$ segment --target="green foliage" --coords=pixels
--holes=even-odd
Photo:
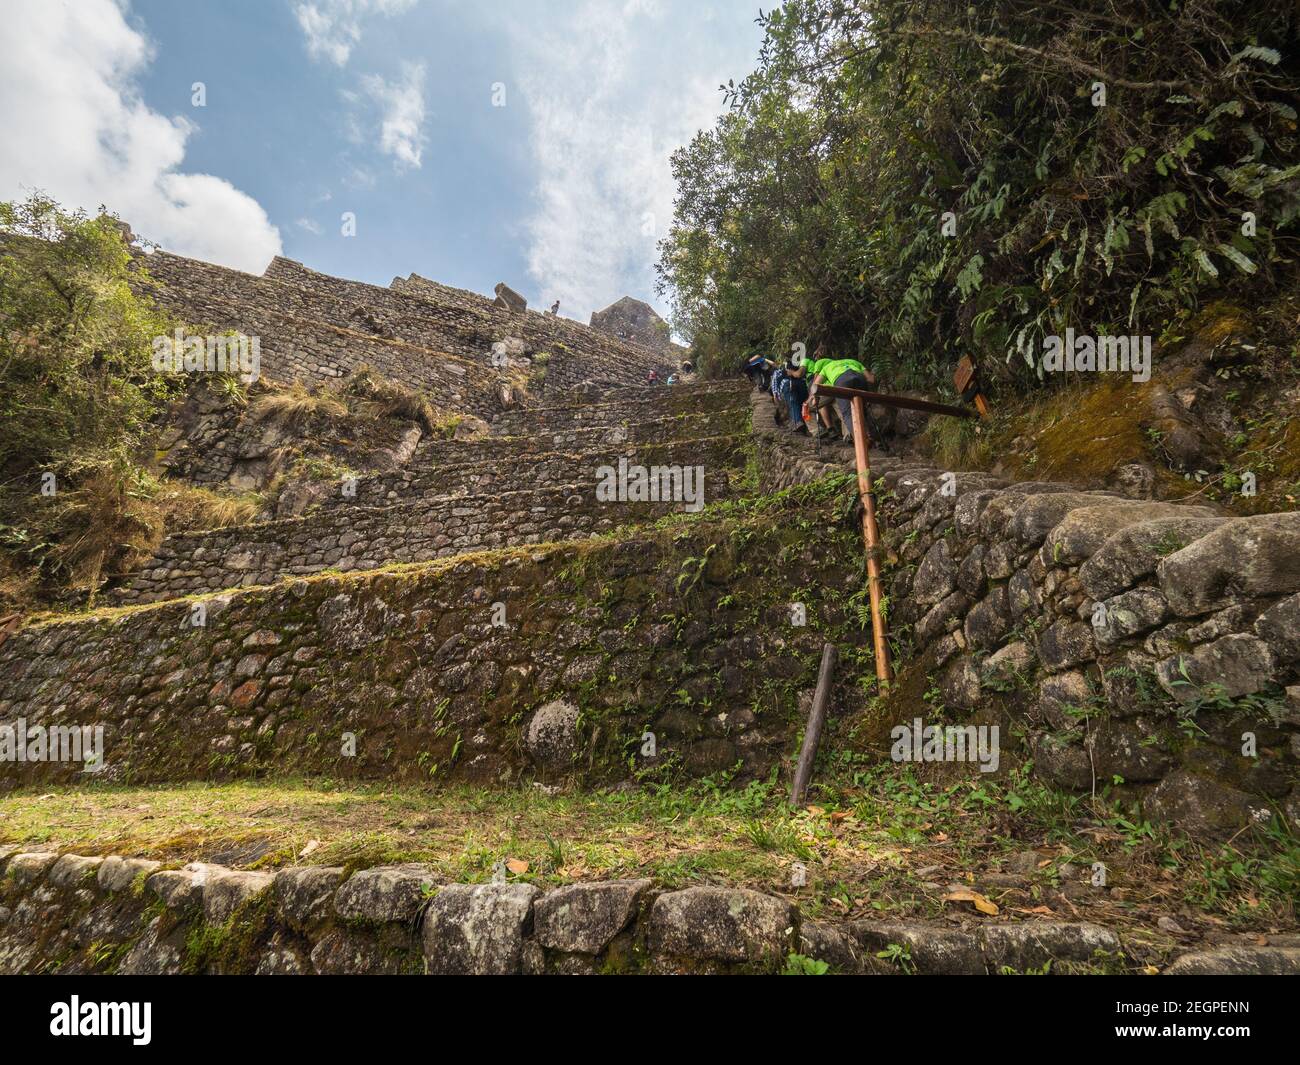
[[[45,576],[95,589],[117,559],[154,541],[160,533],[161,517],[149,500],[157,486],[139,464],[158,414],[180,391],[179,376],[153,371],[153,338],[169,333],[174,323],[136,291],[149,280],[130,253],[112,216],[65,212],[45,196],[34,195],[22,203],[0,203],[0,548],[0,583],[13,571],[34,566]]]
[[[829,971],[828,963],[793,952],[787,956],[785,968],[781,971],[781,975],[826,975]]]
[[[0,203],[0,375],[0,468],[6,480],[38,470],[74,478],[82,471],[107,461],[132,459],[143,443],[158,408],[175,393],[176,378],[152,370],[152,338],[168,333],[172,323],[130,285],[148,280],[133,260],[112,217],[63,212],[52,200],[35,195],[24,203]]]
[[[858,355],[897,386],[946,386],[955,359],[973,350],[1015,386],[1034,382],[1042,338],[1071,326],[1095,334],[1157,332],[1160,320],[1218,286],[1274,286],[1276,265],[1295,256],[1300,189],[1294,100],[1300,87],[1294,50],[1280,47],[1295,36],[1297,15],[1264,0],[1168,5],[1122,0],[1100,8],[1006,0],[973,5],[955,0],[790,0],[760,19],[767,31],[757,70],[726,92],[731,111],[672,157],[677,193],[674,223],[660,250],[660,288],[673,299],[675,328],[695,342],[700,363],[709,372],[731,371],[737,355],[825,341],[833,353]]]

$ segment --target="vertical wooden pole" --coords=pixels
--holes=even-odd
[[[828,642],[824,645],[815,695],[804,735],[803,742],[795,770],[790,797],[791,805],[797,807],[802,805],[810,781],[828,706],[837,649],[833,643]]]
[[[885,625],[881,607],[883,584],[879,555],[879,535],[871,486],[865,402],[861,396],[855,396],[851,399],[855,455],[860,496],[863,506],[863,533],[866,550],[869,592],[877,676],[882,690],[888,686],[892,679]]]

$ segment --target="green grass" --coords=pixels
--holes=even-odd
[[[735,786],[724,779],[589,793],[545,794],[540,788],[398,787],[300,780],[145,788],[104,785],[21,791],[0,798],[0,840],[76,852],[153,856],[175,864],[201,859],[260,869],[307,863],[357,868],[405,861],[426,862],[448,881],[486,881],[507,859],[528,864],[516,877],[543,885],[643,875],[671,888],[706,883],[744,886],[787,895],[813,917],[938,917],[955,911],[943,897],[954,884],[973,885],[1000,905],[999,919],[1033,916],[1152,928],[1158,916],[1173,913],[1184,927],[1256,929],[1294,927],[1300,850],[1294,838],[1279,830],[1256,840],[1212,845],[1173,836],[1103,802],[1064,795],[1015,773],[1001,783],[980,779],[933,783],[892,765],[855,767],[849,758],[830,763],[809,807],[791,811],[774,779]],[[1062,896],[1062,863],[1087,873],[1098,861],[1106,865],[1107,890]],[[1033,849],[1040,860],[1038,870],[1008,883],[1007,858]],[[791,885],[796,862],[806,867],[807,885]]]

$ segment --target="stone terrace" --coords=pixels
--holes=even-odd
[[[690,394],[636,390],[612,392],[598,405],[546,407],[505,413],[493,427],[510,433],[473,441],[423,441],[411,465],[398,471],[358,479],[345,494],[342,486],[307,515],[235,528],[172,535],[112,598],[119,603],[154,602],[196,593],[266,584],[327,569],[346,571],[373,569],[395,562],[416,562],[486,549],[592,536],[687,508],[687,502],[602,502],[595,497],[600,468],[620,465],[703,467],[705,501],[727,498],[744,463],[746,415],[742,393],[733,387],[700,398],[704,409],[691,413]]]
[[[502,408],[501,389],[508,379],[492,362],[493,346],[513,340],[517,360],[545,365],[545,381],[554,390],[594,382],[611,386],[636,384],[656,362],[652,355],[605,333],[562,318],[530,312],[510,313],[483,297],[444,286],[396,281],[391,289],[337,278],[310,270],[291,260],[275,258],[261,277],[163,252],[155,252],[143,262],[158,285],[154,294],[163,305],[193,325],[234,330],[260,339],[263,373],[279,380],[321,381],[342,377],[364,364],[405,385],[425,392],[440,406],[489,416]]]

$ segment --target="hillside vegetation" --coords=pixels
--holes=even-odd
[[[676,330],[692,339],[704,367],[729,373],[740,354],[826,341],[839,353],[861,355],[895,386],[934,390],[949,384],[956,359],[974,353],[1000,389],[1030,390],[1042,383],[1043,338],[1065,332],[1173,339],[1210,298],[1229,297],[1254,307],[1293,286],[1300,193],[1295,102],[1300,96],[1296,7],[1263,0],[1120,1],[1066,6],[1015,0],[970,4],[948,0],[792,0],[760,18],[767,32],[756,71],[726,89],[731,111],[672,157],[678,193],[671,235],[661,244],[660,285],[674,300]]]

